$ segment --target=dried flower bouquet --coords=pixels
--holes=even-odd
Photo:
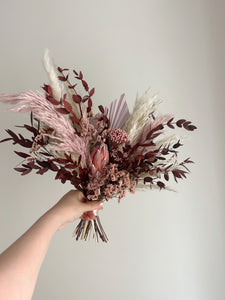
[[[31,125],[15,126],[27,129],[32,135],[30,139],[24,138],[22,134],[16,134],[10,129],[6,130],[10,137],[4,139],[0,142],[9,141],[29,149],[29,153],[13,151],[24,159],[20,164],[22,165],[13,169],[25,175],[36,169],[36,174],[43,174],[49,170],[56,172],[55,178],[64,183],[68,180],[77,189],[82,191],[88,200],[92,201],[99,200],[108,200],[117,196],[119,203],[128,190],[133,194],[137,188],[147,188],[169,189],[166,184],[172,176],[175,180],[184,179],[189,171],[187,164],[192,163],[189,158],[179,162],[178,155],[178,148],[182,146],[181,139],[175,135],[169,135],[166,129],[174,130],[176,126],[192,132],[196,127],[189,121],[182,119],[175,121],[173,116],[168,114],[162,115],[156,110],[161,101],[157,95],[151,96],[147,90],[142,97],[136,99],[132,114],[129,113],[124,94],[107,107],[99,106],[99,113],[94,114],[92,110],[92,98],[96,89],[90,89],[81,72],[73,71],[76,83],[70,81],[68,69],[56,68],[47,50],[43,59],[45,68],[49,76],[50,84],[43,86],[44,93],[30,91],[17,94],[0,94],[0,102],[15,105],[8,110],[16,112],[29,112]],[[96,212],[96,219],[91,221],[82,219],[73,233],[77,240],[80,238],[85,240],[93,238],[107,242],[107,238]],[[78,93],[77,88],[78,82],[83,87],[85,94]]]

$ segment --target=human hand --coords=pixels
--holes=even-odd
[[[94,216],[93,210],[98,210],[103,209],[101,205],[102,205],[103,201],[88,201],[85,197],[81,191],[75,190],[71,190],[63,196],[50,210],[52,212],[59,218],[59,225],[60,223],[58,230],[60,230],[65,227],[66,224],[80,218],[87,220],[95,219],[95,214]]]

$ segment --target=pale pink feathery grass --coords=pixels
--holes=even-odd
[[[81,155],[81,162],[84,168],[86,165],[87,159],[89,155],[88,146],[88,140],[84,137],[80,137],[76,135],[74,129],[68,120],[62,115],[56,111],[55,106],[46,99],[43,94],[39,92],[28,91],[23,93],[17,94],[0,94],[0,102],[15,105],[19,104],[19,106],[14,107],[6,109],[15,112],[27,112],[32,111],[34,117],[43,122],[55,131],[55,135],[50,137],[58,139],[61,142],[58,144],[56,143],[51,145],[51,149],[54,150],[67,151],[72,152],[76,155]]]

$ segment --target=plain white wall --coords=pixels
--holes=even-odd
[[[18,92],[30,89],[35,90],[48,81],[41,62],[44,49],[49,48],[58,66],[81,69],[89,85],[96,88],[95,105],[105,105],[125,92],[131,110],[137,93],[141,94],[150,86],[160,94],[164,101],[161,107],[162,111],[174,113],[176,117],[189,119],[198,126],[198,130],[190,134],[190,138],[181,150],[181,157],[190,157],[197,163],[191,166],[192,173],[179,184],[171,182],[171,186],[177,189],[177,193],[162,191],[139,192],[134,195],[128,195],[119,206],[114,200],[106,203],[100,218],[111,241],[107,244],[77,242],[70,237],[76,224],[71,224],[54,236],[40,273],[33,299],[93,299],[120,300],[124,299],[185,300],[225,300],[225,255],[224,154],[224,97],[225,93],[224,74],[225,65],[224,16],[225,8],[224,1],[145,0],[125,1],[80,1],[72,0],[56,1],[0,0],[0,92]],[[53,180],[54,174],[20,176],[14,169],[21,159],[12,151],[22,149],[7,142],[0,145],[1,160],[0,181],[1,186],[0,217],[1,236],[0,252],[16,239],[66,192],[73,187]],[[9,128],[19,132],[15,125],[29,124],[29,115],[4,112],[5,107],[2,103],[0,110],[0,139],[7,137],[5,130]]]

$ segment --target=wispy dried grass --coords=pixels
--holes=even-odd
[[[75,134],[74,129],[68,120],[61,114],[56,111],[55,106],[46,99],[42,93],[38,92],[28,91],[28,92],[17,94],[0,94],[0,101],[6,103],[15,105],[18,104],[20,105],[7,109],[16,112],[28,112],[32,111],[34,117],[43,122],[55,131],[54,139],[58,139],[60,143],[53,143],[49,146],[51,146],[52,150],[69,151],[73,152],[76,155],[81,155],[81,161],[83,166],[86,166],[86,162],[88,155],[88,143],[86,139]]]

